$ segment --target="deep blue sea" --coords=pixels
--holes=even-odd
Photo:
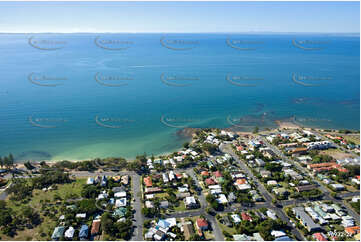
[[[101,157],[122,156],[130,159],[138,154],[158,154],[173,151],[184,143],[186,139],[177,135],[177,131],[185,127],[237,127],[241,130],[251,130],[256,126],[263,128],[276,126],[275,120],[294,120],[307,126],[326,128],[353,129],[360,130],[360,40],[358,35],[284,34],[1,34],[0,39],[0,156],[12,152],[18,160],[56,160],[67,159],[74,160]]]

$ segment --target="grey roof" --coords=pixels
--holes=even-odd
[[[301,219],[303,224],[311,231],[311,230],[320,229],[320,226],[314,222],[310,216],[306,214],[306,213],[303,208],[304,207],[295,207],[293,210],[298,218]]]
[[[86,225],[82,225],[79,233],[79,237],[82,238],[87,237],[88,235],[88,226]]]

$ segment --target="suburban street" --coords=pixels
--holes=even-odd
[[[330,190],[326,187],[320,182],[316,179],[312,179],[318,186],[323,193],[323,200],[330,200],[337,204],[338,204],[345,207],[348,213],[352,216],[353,216],[356,221],[360,221],[360,216],[346,205],[345,201],[341,200],[341,201],[337,199],[330,195]],[[294,165],[301,171],[305,174],[309,174],[308,170],[307,170],[298,163],[291,159],[290,159],[283,154],[280,150],[273,145],[268,142],[264,137],[260,136],[257,137],[264,142],[268,147],[272,149],[272,151],[284,160]],[[360,194],[359,190],[358,192],[349,193],[342,195],[340,194],[342,198],[351,196],[360,195]]]
[[[287,224],[291,229],[292,233],[295,235],[298,240],[305,240],[305,239],[301,233],[295,228],[294,229],[289,218],[284,213],[282,209],[277,207],[272,204],[272,200],[273,196],[268,192],[262,184],[253,174],[249,169],[238,157],[233,151],[232,148],[226,145],[221,145],[220,148],[222,152],[230,154],[240,165],[243,170],[247,173],[247,175],[257,182],[258,191],[259,190],[266,200],[268,206],[275,211],[278,217],[282,220],[287,223]]]

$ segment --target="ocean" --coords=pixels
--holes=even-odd
[[[310,127],[360,130],[360,35],[311,34],[92,34],[0,34],[0,71],[1,75],[0,90],[0,156],[13,153],[17,161],[32,160],[80,160],[101,157],[124,157],[130,159],[143,152],[155,155],[175,151],[188,139],[177,134],[179,130],[188,127],[236,127],[247,132],[257,126],[262,129],[276,127],[275,120],[293,120]]]

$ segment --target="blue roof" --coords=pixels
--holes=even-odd
[[[86,225],[82,225],[79,233],[79,237],[87,237],[88,235],[88,226]]]
[[[168,221],[164,220],[159,220],[158,225],[159,226],[164,228],[168,228],[170,225],[170,223]]]
[[[275,241],[292,241],[294,240],[287,236],[283,236],[281,237],[280,237],[274,240]]]

